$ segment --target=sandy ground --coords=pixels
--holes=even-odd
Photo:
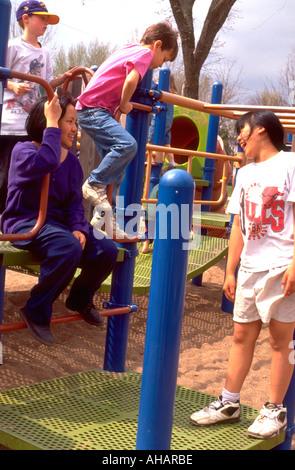
[[[232,341],[233,324],[231,315],[221,311],[222,285],[224,277],[224,260],[204,273],[202,287],[197,287],[188,282],[186,292],[180,357],[179,361],[178,384],[190,388],[214,395],[219,395],[224,382],[229,351]],[[103,367],[106,327],[98,328],[90,326],[82,321],[52,326],[55,343],[53,347],[44,346],[32,338],[27,330],[20,330],[2,334],[4,363],[0,367],[2,390],[63,376],[90,369]],[[259,409],[268,400],[270,353],[267,327],[260,332],[251,371],[247,378],[242,391],[241,402]],[[141,372],[143,361],[146,321],[148,304],[148,295],[133,297],[138,306],[138,312],[132,315],[130,322],[129,342],[126,369]],[[19,321],[18,310],[23,306],[36,279],[31,276],[7,270],[4,306],[4,322]],[[65,291],[54,305],[54,315],[65,315],[69,311],[64,307]],[[100,309],[102,301],[107,299],[107,295],[98,294],[94,301]]]

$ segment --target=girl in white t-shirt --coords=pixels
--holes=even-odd
[[[294,252],[295,154],[282,151],[284,147],[284,130],[278,118],[270,111],[261,110],[248,113],[241,117],[237,124],[238,140],[249,163],[239,171],[233,193],[228,208],[228,212],[235,214],[231,232],[225,281],[223,288],[226,298],[235,303],[234,312],[234,333],[233,344],[230,354],[225,386],[220,397],[208,407],[191,415],[191,421],[197,425],[208,425],[219,422],[234,422],[240,419],[240,391],[251,366],[255,345],[263,323],[267,323],[269,327],[271,350],[271,380],[269,401],[263,407],[259,415],[247,431],[249,435],[256,438],[270,438],[287,428],[287,413],[284,400],[293,372],[293,362],[290,358],[292,354],[295,322],[295,265]],[[237,286],[235,273],[240,262]]]

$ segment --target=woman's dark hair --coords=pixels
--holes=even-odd
[[[30,140],[40,143],[42,142],[44,130],[46,129],[46,119],[44,113],[44,104],[48,101],[48,97],[41,97],[35,104],[32,108],[27,118],[26,123],[26,130]],[[65,115],[68,104],[75,106],[75,101],[69,93],[59,96],[59,100],[62,111],[60,119]]]
[[[264,128],[268,135],[273,145],[279,150],[285,150],[284,139],[285,132],[283,127],[279,119],[273,112],[266,110],[259,110],[255,111],[251,111],[245,114],[239,118],[236,124],[236,129],[239,136],[242,128],[247,124],[249,125],[251,130],[250,135],[251,135],[255,127],[260,126]]]

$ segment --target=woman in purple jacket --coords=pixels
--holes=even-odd
[[[103,325],[103,320],[93,304],[94,293],[111,272],[117,259],[117,248],[113,241],[101,233],[95,238],[92,228],[85,218],[82,194],[83,172],[77,156],[68,150],[72,145],[77,129],[77,115],[74,102],[69,95],[59,98],[55,95],[50,104],[44,97],[33,107],[26,124],[27,132],[32,142],[18,143],[13,149],[9,174],[8,193],[6,208],[1,218],[1,228],[4,233],[27,233],[35,224],[38,216],[42,177],[50,172],[50,181],[47,216],[44,226],[32,240],[13,242],[16,247],[29,250],[41,260],[39,281],[32,289],[29,300],[20,312],[20,316],[26,323],[32,335],[44,344],[52,345],[54,341],[50,329],[53,302],[69,284],[78,266],[82,269],[72,286],[66,305],[69,309],[80,313],[84,320],[93,325]]]

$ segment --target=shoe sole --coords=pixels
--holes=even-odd
[[[32,336],[41,343],[48,346],[52,346],[54,343],[54,341],[50,342],[43,339],[35,333],[35,332],[31,327],[31,326],[22,310],[20,310],[19,313],[22,319],[26,324]]]
[[[240,421],[240,418],[231,418],[223,420],[210,423],[202,424],[198,423],[192,419],[190,417],[190,422],[195,425],[200,427],[204,427],[216,425],[223,424],[232,424],[236,423]]]
[[[261,435],[256,433],[247,431],[247,433],[250,437],[258,439],[269,439],[277,436],[282,432],[286,430],[287,426],[286,424],[285,426],[280,429],[279,432],[275,431],[270,435],[265,436],[261,436]]]
[[[102,318],[102,322],[98,323],[90,321],[89,320],[85,318],[81,315],[81,317],[84,321],[93,326],[95,326],[100,327],[104,325],[104,321]]]
[[[102,316],[101,318],[101,322],[99,323],[94,322],[90,320],[86,317],[83,316],[75,307],[71,306],[67,299],[65,303],[66,307],[70,310],[73,311],[78,312],[82,319],[89,324],[93,326],[103,326],[104,324],[104,320]]]

